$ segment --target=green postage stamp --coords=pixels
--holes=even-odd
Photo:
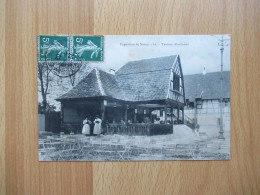
[[[73,36],[73,47],[74,61],[103,61],[103,37],[101,36]]]
[[[64,36],[60,35],[58,36],[38,36],[38,60],[41,62],[49,61],[52,62],[72,62],[97,61],[103,61],[104,43],[104,36],[93,36],[89,35],[85,36]]]
[[[70,37],[68,36],[39,36],[38,41],[38,52],[39,61],[57,61],[55,62],[69,61],[70,47]]]

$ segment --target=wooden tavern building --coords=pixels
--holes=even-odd
[[[61,111],[62,131],[69,132],[71,131],[80,133],[82,128],[82,122],[88,115],[93,122],[95,116],[99,115],[102,120],[103,132],[108,133],[148,134],[149,135],[171,133],[173,132],[173,124],[182,123],[184,122],[185,93],[183,76],[180,58],[178,55],[169,56],[128,62],[113,74],[94,68],[87,76],[68,92],[57,99],[61,104]]]

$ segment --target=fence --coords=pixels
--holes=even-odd
[[[126,124],[128,125],[122,124],[107,124],[104,128],[104,132],[107,134],[118,134],[137,135],[153,135],[168,134],[173,133],[173,125],[165,124]]]
[[[134,123],[136,124],[109,124],[103,125],[102,130],[105,134],[116,134],[135,135],[156,135],[169,134],[173,133],[173,125],[171,124],[140,124]],[[78,123],[74,124],[62,124],[61,128],[61,132],[62,131],[66,133],[74,132],[76,134],[80,134],[82,129],[83,124],[79,124]],[[94,126],[95,125],[91,125],[90,127],[92,133]]]

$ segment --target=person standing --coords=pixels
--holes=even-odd
[[[94,121],[94,127],[93,134],[98,135],[102,134],[101,133],[101,128],[102,120],[98,117],[100,116],[96,116],[95,120]]]
[[[159,118],[155,118],[154,123],[155,124],[160,124],[160,119]]]
[[[88,120],[87,116],[86,118],[83,122],[83,125],[82,134],[86,135],[90,135],[90,126],[91,122],[92,121]]]

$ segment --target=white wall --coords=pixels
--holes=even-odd
[[[205,133],[210,137],[218,136],[220,128],[218,122],[219,117],[220,119],[220,105],[218,100],[203,100],[203,102],[200,109],[197,110],[197,115],[198,123],[200,127],[199,131]],[[226,134],[228,137],[230,133],[230,118],[231,120],[230,113],[230,102],[225,102],[227,103],[223,103],[223,121],[224,135]],[[191,118],[194,118],[194,110],[196,109],[191,109],[185,108],[185,112],[184,110],[185,115],[186,115]]]

